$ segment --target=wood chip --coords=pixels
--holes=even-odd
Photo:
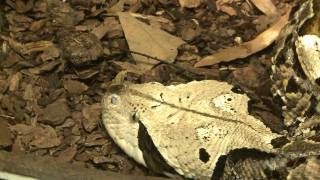
[[[47,105],[47,106],[44,110],[42,119],[41,120],[41,121],[51,125],[57,125],[62,124],[65,120],[65,119],[71,115],[70,112],[69,108],[64,99],[60,99],[62,100],[58,100],[51,104]]]
[[[84,107],[82,111],[84,118],[82,122],[83,125],[85,130],[88,132],[91,132],[97,127],[100,120],[101,113],[101,109],[100,104],[92,104],[94,105],[86,106]]]
[[[12,134],[9,128],[9,126],[6,122],[1,119],[0,120],[0,150],[2,146],[3,147],[7,147],[11,145],[13,143],[12,138]]]
[[[202,0],[179,0],[180,6],[183,8],[197,8],[202,2]]]

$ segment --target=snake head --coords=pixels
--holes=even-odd
[[[143,156],[142,152],[139,147],[138,142],[138,138],[139,122],[137,119],[139,118],[137,112],[131,107],[127,96],[121,90],[117,93],[113,92],[105,93],[107,94],[103,97],[102,104],[103,113],[102,114],[103,122],[109,134],[114,141],[119,145],[122,150],[136,161],[146,166]]]

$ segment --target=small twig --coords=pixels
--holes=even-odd
[[[212,74],[201,72],[199,72],[195,69],[202,69],[200,68],[191,68],[185,69],[187,68],[183,66],[178,64],[169,63],[164,60],[157,57],[155,57],[139,52],[133,51],[128,49],[120,48],[115,48],[125,52],[139,55],[155,60],[160,62],[174,67],[180,70],[181,70],[197,75],[208,77],[215,78],[220,78],[217,76],[213,76]]]
[[[143,53],[134,51],[128,49],[120,48],[116,48],[118,49],[125,52],[139,55],[152,59],[156,60],[160,62],[162,62],[166,64],[171,64],[162,59],[148,55]]]
[[[0,117],[9,119],[13,119],[11,120],[15,119],[15,117],[7,115],[1,114],[0,113]]]

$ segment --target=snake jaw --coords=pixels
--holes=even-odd
[[[139,122],[132,120],[132,115],[131,111],[127,109],[122,106],[124,100],[119,95],[115,94],[106,94],[102,100],[103,118],[103,122],[109,134],[114,141],[119,145],[122,150],[136,161],[142,165],[146,166],[145,160],[144,160],[142,152],[139,147],[138,142],[138,138]]]

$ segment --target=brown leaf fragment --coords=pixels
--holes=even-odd
[[[91,69],[86,69],[78,71],[76,71],[77,76],[81,79],[88,79],[94,76],[100,72],[100,71],[95,69],[89,68]]]
[[[144,70],[142,69],[138,66],[134,64],[128,62],[116,61],[112,61],[110,62],[114,63],[117,67],[118,65],[121,70],[126,70],[124,71],[130,72],[135,74],[140,75],[144,74]]]
[[[9,84],[10,82],[9,89],[9,90],[13,92],[14,91],[15,91],[19,88],[20,82],[22,78],[22,74],[19,72],[15,73],[11,78]]]
[[[221,6],[221,8],[220,8],[222,12],[223,12],[231,16],[236,16],[237,14],[236,10],[232,7],[231,6],[223,5],[225,6]]]
[[[64,88],[70,93],[73,94],[80,94],[88,90],[89,87],[85,84],[81,82],[74,80],[67,80],[63,81],[63,83]]]
[[[17,41],[9,37],[4,36],[0,36],[1,38],[2,39],[8,41],[8,42],[11,47],[12,48],[21,54],[26,55],[24,54],[29,54],[33,52],[43,51],[48,48],[54,46],[53,42],[49,41],[44,41],[44,40],[27,43],[24,44]]]
[[[117,18],[112,17],[108,17],[106,18],[105,18],[103,23],[92,30],[91,33],[95,35],[98,39],[102,39],[106,34],[108,38],[118,38],[123,37],[123,32],[120,24],[118,20],[115,19]]]
[[[50,41],[35,41],[37,42],[33,42],[27,43],[22,45],[22,54],[29,54],[33,52],[43,51],[48,48],[54,46],[54,44]]]
[[[108,158],[104,156],[94,156],[92,159],[92,160],[95,164],[99,164],[109,162],[110,161],[109,158]]]
[[[205,57],[198,62],[193,66],[198,67],[208,66],[222,62],[227,62],[240,58],[244,58],[257,52],[258,52],[267,47],[273,42],[276,40],[279,35],[279,34],[283,27],[287,24],[291,8],[289,8],[285,14],[280,17],[279,18],[271,27],[260,34],[254,39],[250,41],[244,43],[237,46],[224,49],[220,49],[217,53]]]
[[[315,180],[319,179],[320,175],[320,162],[319,158],[315,157],[311,157],[309,158],[308,158],[306,163],[301,164],[297,167],[296,168],[289,171],[289,175],[287,176],[287,180],[300,180],[304,179],[311,180]]]
[[[7,147],[11,145],[12,145],[13,141],[12,140],[12,134],[9,128],[9,127],[8,123],[7,123],[1,119],[0,120],[0,150],[3,147]]]
[[[100,120],[101,114],[101,108],[99,103],[88,106],[85,106],[82,111],[82,113],[84,117],[82,124],[83,124],[84,128],[87,132],[91,132],[97,127]]]
[[[202,0],[179,0],[180,6],[183,8],[197,8],[202,2]]]
[[[103,135],[98,132],[94,132],[90,134],[89,134],[86,139],[85,142],[85,144],[84,145],[88,147],[97,146],[101,146],[107,143],[108,141],[107,142]]]
[[[32,22],[29,28],[29,30],[35,32],[39,30],[44,26],[45,26],[46,22],[47,24],[47,19],[39,19],[41,20],[34,21]]]
[[[43,128],[37,127],[33,129],[32,133],[27,135],[28,136],[30,136],[32,140],[31,141],[29,144],[30,149],[38,149],[54,147],[60,145],[61,142],[56,133],[54,129],[50,126],[44,126]]]
[[[23,144],[27,149],[31,150],[54,147],[60,145],[61,142],[53,128],[49,126],[37,127],[22,124],[18,124],[10,127],[11,131],[15,132],[21,140],[21,144]]]
[[[51,47],[48,47],[44,49],[42,55],[41,53],[40,57],[42,60],[43,61],[53,60],[54,59],[59,57],[60,55],[59,49],[58,48],[54,46],[49,46]]]
[[[181,39],[170,34],[157,28],[148,25],[140,21],[135,18],[129,13],[118,13],[120,22],[122,26],[127,42],[131,51],[142,53],[149,56],[157,58],[163,60],[168,63],[173,63],[177,55],[177,49],[180,45],[184,43]],[[131,54],[139,67],[145,70],[149,70],[155,65],[159,63],[159,61],[154,60],[144,56],[136,54]]]
[[[261,11],[265,14],[269,16],[272,16],[278,13],[276,7],[272,1],[273,0],[251,0],[252,3]]]
[[[77,146],[75,145],[70,147],[69,147],[61,152],[58,157],[58,160],[64,162],[69,162],[74,158],[77,153]]]
[[[62,62],[55,60],[47,62],[46,62],[42,64],[39,66],[32,68],[28,69],[29,72],[33,74],[37,74],[36,75],[44,73],[50,71],[60,64]]]
[[[51,104],[47,105],[45,109],[44,108],[43,116],[40,120],[50,125],[54,125],[53,126],[61,124],[65,121],[66,118],[70,116],[70,111],[68,105],[66,104],[66,100],[62,99],[60,99]]]

